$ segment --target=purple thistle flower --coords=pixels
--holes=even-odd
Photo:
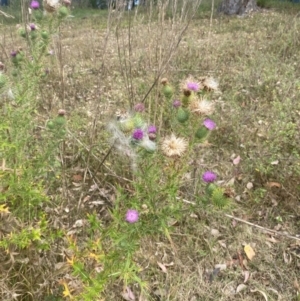
[[[200,87],[198,83],[194,82],[188,82],[187,85],[187,87],[189,90],[197,92],[198,91]]]
[[[203,175],[202,177],[203,181],[207,183],[211,183],[215,181],[217,177],[217,175],[211,171],[206,171]]]
[[[16,57],[17,53],[17,51],[12,51],[11,54],[12,57]]]
[[[208,130],[212,130],[215,129],[216,125],[216,123],[212,120],[208,118],[204,120],[203,124]]]
[[[129,209],[126,214],[126,221],[129,223],[133,223],[137,222],[139,218],[139,214],[137,210],[131,209]]]
[[[156,127],[154,125],[150,125],[148,128],[148,133],[151,134],[155,134],[157,131]]]
[[[142,140],[144,135],[143,130],[138,128],[139,129],[135,129],[133,132],[132,137],[136,140]]]
[[[35,24],[32,23],[29,25],[31,30],[34,31],[36,28]]]
[[[143,103],[138,103],[134,106],[134,110],[137,112],[143,112],[145,109],[145,107]]]
[[[40,5],[38,1],[34,0],[30,3],[30,9],[31,7],[34,11],[35,10],[39,9]]]
[[[174,100],[173,105],[174,108],[177,108],[181,106],[181,102],[178,100]]]

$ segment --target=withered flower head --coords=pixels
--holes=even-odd
[[[168,79],[167,78],[163,78],[162,80],[161,78],[161,83],[162,85],[166,85],[168,83]]]
[[[165,138],[162,143],[161,147],[162,151],[166,156],[171,157],[180,157],[186,151],[187,145],[187,141],[183,138],[178,138],[173,134],[170,136]]]

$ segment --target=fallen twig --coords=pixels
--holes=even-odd
[[[287,237],[293,239],[300,241],[300,237],[290,235],[285,233],[279,232],[275,230],[269,229],[258,225],[233,216],[226,214],[224,215],[226,216],[237,221],[241,222],[246,224],[257,228],[270,233],[273,234],[274,234]]]
[[[0,9],[0,14],[1,14],[8,18],[13,18],[15,17],[6,13],[1,10]]]

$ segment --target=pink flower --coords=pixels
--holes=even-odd
[[[150,125],[148,128],[148,133],[151,134],[155,134],[157,130],[155,126],[154,125]]]
[[[181,106],[181,102],[178,100],[174,100],[173,105],[174,108],[177,108]]]
[[[208,118],[204,120],[203,124],[208,130],[212,130],[215,129],[216,125],[214,121]]]
[[[143,130],[138,128],[139,129],[135,129],[132,135],[132,137],[136,140],[142,140],[144,136]]]
[[[134,106],[134,110],[137,112],[141,112],[139,113],[144,112],[145,108],[145,105],[142,103],[138,103]]]
[[[197,92],[199,90],[200,86],[197,82],[187,82],[187,88],[192,91]]]
[[[139,214],[137,210],[131,209],[129,209],[126,214],[126,218],[125,218],[128,223],[133,223],[137,222],[139,218]]]
[[[203,181],[207,183],[211,183],[215,181],[217,179],[217,175],[211,171],[206,171],[203,175],[202,177]]]
[[[30,3],[30,9],[31,7],[34,11],[35,10],[39,9],[40,5],[38,1],[34,0]]]

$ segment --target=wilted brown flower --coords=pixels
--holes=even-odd
[[[189,108],[191,112],[200,115],[211,115],[214,111],[214,103],[205,99],[195,99],[190,103]]]
[[[49,13],[53,13],[54,12],[58,9],[60,5],[59,0],[44,0],[43,2],[43,6],[45,10]]]
[[[219,85],[217,81],[213,78],[212,77],[208,77],[204,79],[203,84],[204,88],[209,91],[218,91]]]
[[[166,85],[168,83],[168,79],[167,78],[163,78],[162,80],[161,78],[161,83],[162,85]]]
[[[69,7],[71,5],[71,1],[69,0],[62,0],[63,5],[66,5],[64,6]]]

